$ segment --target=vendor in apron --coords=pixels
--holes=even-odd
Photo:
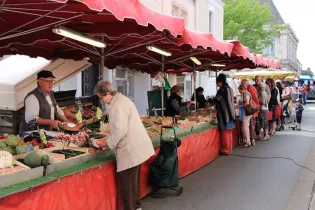
[[[53,87],[55,82],[55,77],[51,71],[43,70],[37,74],[37,87],[29,93],[27,95],[24,100],[25,111],[22,120],[20,127],[20,134],[24,131],[29,131],[41,129],[50,130],[54,129],[59,130],[59,122],[70,122],[58,105],[54,97],[53,91]]]

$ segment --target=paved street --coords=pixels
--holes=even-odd
[[[175,196],[170,196],[164,200],[148,197],[143,200],[143,209],[153,210],[157,209],[162,210],[178,209],[183,210],[257,210],[280,210],[284,209],[295,210],[302,210],[315,209],[310,203],[315,178],[315,174],[299,167],[289,160],[281,159],[259,159],[245,158],[233,156],[224,156],[217,159],[200,170],[182,179],[180,183],[184,188],[183,195],[179,197]],[[315,128],[314,124],[315,112],[315,103],[306,106],[303,115],[303,128],[310,131],[294,131],[286,129],[284,132],[279,133],[267,142],[257,142],[255,147],[247,148],[235,148],[233,154],[237,155],[265,157],[285,157],[292,158],[297,163],[308,167],[315,170]]]

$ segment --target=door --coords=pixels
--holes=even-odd
[[[99,73],[99,66],[95,64],[92,64],[91,66],[82,72],[82,96],[93,96],[94,88],[98,81]]]

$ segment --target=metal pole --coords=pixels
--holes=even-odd
[[[196,97],[197,99],[196,92],[196,65],[194,62],[194,66],[193,69],[194,67],[193,71],[194,85],[194,97],[195,107],[195,111],[197,108],[197,102]]]
[[[162,82],[161,97],[161,104],[162,102],[161,106],[161,109],[162,117],[164,117],[164,85],[165,81]],[[162,63],[161,63],[162,65],[161,70],[164,75],[164,62],[165,58],[163,54],[162,56]]]
[[[215,77],[217,80],[217,69],[215,72]],[[218,87],[216,82],[216,90],[218,90]]]
[[[104,60],[105,56],[104,55],[104,48],[101,48],[101,58],[100,69],[99,76],[99,80],[104,80],[104,64],[105,66]],[[104,36],[102,36],[102,42],[104,42]]]

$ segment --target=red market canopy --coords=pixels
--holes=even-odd
[[[60,56],[61,58],[65,53],[69,57],[74,56],[74,59],[82,59],[85,54],[80,55],[79,50],[96,56],[101,57],[101,50],[89,45],[63,37],[52,32],[52,28],[56,26],[61,26],[82,33],[87,36],[99,38],[103,37],[107,47],[104,52],[113,54],[117,51],[120,52],[141,45],[147,45],[163,38],[178,37],[182,36],[184,29],[184,19],[164,15],[154,11],[146,7],[138,0],[88,0],[77,1],[71,0],[67,1],[61,0],[0,0],[0,49],[1,55],[8,54],[24,54],[33,57],[41,56],[49,59]]]
[[[190,57],[204,54],[203,58],[207,63],[220,62],[228,62],[243,65],[243,61],[254,60],[250,57],[248,49],[236,41],[225,42],[215,39],[212,34],[196,32],[185,28],[183,19],[164,15],[149,9],[137,0],[84,0],[80,1],[68,0],[0,0],[0,55],[11,54],[23,54],[32,57],[40,56],[47,59],[60,58],[65,58],[79,60],[88,57],[98,64],[103,57],[106,66],[114,68],[118,65],[127,66],[142,66],[140,70],[150,73],[156,67],[161,68],[162,60],[160,55],[147,50],[146,45],[153,45],[172,52],[174,56],[163,61],[165,68],[179,68],[191,66]],[[103,52],[95,47],[63,37],[52,32],[53,26],[63,26],[92,37],[103,38],[107,45]],[[268,66],[263,59],[254,57],[260,66]],[[143,64],[150,66],[150,70],[143,68]],[[243,57],[242,62],[236,60]],[[234,60],[228,56],[234,56]]]

